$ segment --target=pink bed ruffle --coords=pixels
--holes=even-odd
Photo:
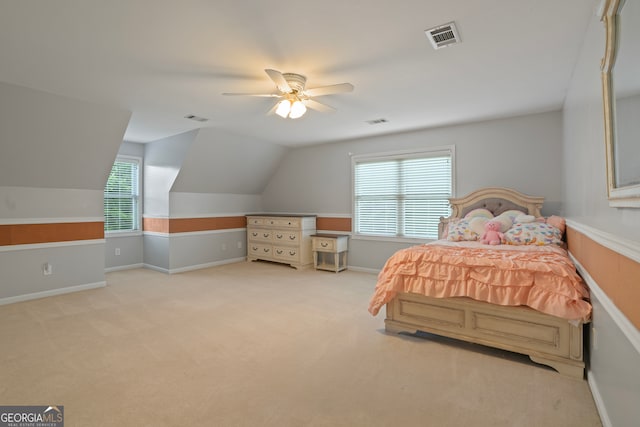
[[[564,249],[556,246],[489,246],[474,242],[450,242],[441,240],[433,243],[413,247],[398,251],[388,260],[379,275],[375,291],[369,306],[369,312],[374,315],[399,292],[414,293],[440,298],[463,296],[495,304],[510,306],[526,305],[538,311],[566,319],[588,321],[591,315],[591,306],[587,300],[590,294]]]

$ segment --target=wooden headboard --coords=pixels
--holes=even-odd
[[[496,187],[489,187],[477,190],[461,198],[450,198],[449,200],[452,210],[451,216],[447,217],[441,217],[438,232],[441,237],[445,228],[450,220],[464,217],[469,211],[479,208],[484,208],[489,210],[496,216],[508,210],[516,209],[537,217],[541,216],[540,210],[544,201],[544,197],[535,197],[529,196],[512,189]]]

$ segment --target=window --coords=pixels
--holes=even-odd
[[[140,159],[136,158],[124,157],[119,156],[114,163],[104,191],[104,228],[106,232],[136,231],[140,229],[140,208],[139,204],[140,177],[139,173],[140,163]]]
[[[355,233],[361,235],[381,236],[403,238],[437,239],[439,219],[450,215],[449,199],[453,195],[453,168],[454,146],[418,152],[406,152],[367,156],[354,156],[352,160],[354,189],[354,201]]]

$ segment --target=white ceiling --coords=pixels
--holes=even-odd
[[[147,142],[203,126],[212,127],[289,146],[293,146],[558,109],[562,106],[567,86],[589,22],[600,0],[324,0],[320,1],[244,0],[85,0],[21,1],[1,0],[0,5],[0,81],[127,109],[133,113],[124,139],[137,142]],[[268,68],[307,75],[307,88],[350,81],[356,88],[352,93],[326,96],[318,99],[338,109],[333,114],[310,111],[299,120],[285,120],[275,115],[265,116],[275,100],[270,98],[224,97],[222,92],[270,92],[275,88],[263,69]],[[455,20],[463,43],[439,50],[433,50],[423,30]],[[184,119],[188,113],[211,119],[204,124]],[[385,117],[389,123],[369,125],[366,121]]]

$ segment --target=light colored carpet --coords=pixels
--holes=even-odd
[[[338,273],[311,270],[297,271],[285,266],[259,263],[239,263],[173,275],[142,269],[107,274],[108,287],[0,307],[0,405],[64,405],[66,426],[527,426],[601,426],[587,382],[563,377],[549,368],[532,363],[526,357],[436,337],[429,339],[384,334],[383,313],[374,318],[366,311],[375,283],[375,275],[350,271]]]

